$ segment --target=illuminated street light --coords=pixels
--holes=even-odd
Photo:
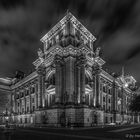
[[[124,87],[125,85],[126,89],[128,87],[128,83],[125,83]]]

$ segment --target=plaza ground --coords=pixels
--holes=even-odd
[[[88,128],[16,128],[12,133],[9,139],[10,140],[76,140],[86,140],[90,139],[95,140],[120,140],[127,139],[125,140],[133,139],[133,140],[137,139],[139,140],[140,138],[140,125],[133,125],[129,126],[111,126]],[[0,132],[0,140],[6,140],[4,130],[1,129]]]

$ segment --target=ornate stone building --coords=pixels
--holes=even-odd
[[[106,124],[115,122],[120,123],[134,121],[138,121],[138,116],[137,118],[130,112],[128,107],[131,99],[134,93],[131,87],[135,86],[135,79],[131,76],[123,76],[116,77],[104,71],[102,67],[106,62],[99,56],[100,48],[94,49],[94,42],[96,39],[71,13],[67,13],[65,17],[58,23],[43,37],[40,39],[43,43],[43,51],[39,48],[38,55],[38,59],[33,62],[35,67],[35,71],[26,77],[15,83],[10,85],[11,93],[11,113],[10,120],[12,123],[23,124],[42,124],[60,126],[72,125],[83,126],[90,126],[94,124]]]

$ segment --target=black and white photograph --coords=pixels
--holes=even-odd
[[[140,140],[140,0],[0,0],[0,140]]]

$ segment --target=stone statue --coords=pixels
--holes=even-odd
[[[39,48],[37,52],[38,53],[38,57],[41,58],[43,57],[43,53],[41,49]]]
[[[95,51],[95,57],[99,57],[100,52],[101,48],[99,46]]]

